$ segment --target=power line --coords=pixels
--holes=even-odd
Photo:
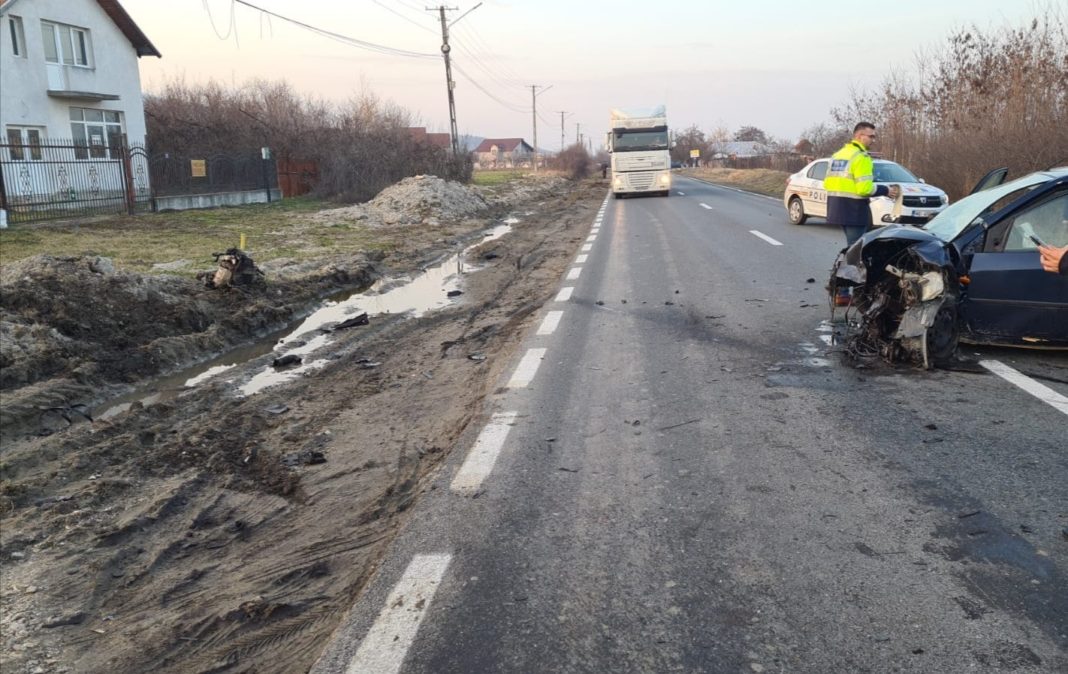
[[[387,5],[379,0],[373,0],[375,4],[392,13],[402,19],[416,26],[421,29],[435,35],[438,33],[429,27],[419,22],[410,17],[406,16],[398,11]]]
[[[454,64],[452,65],[460,74],[464,76],[466,80],[487,96],[504,107],[514,112],[521,113],[525,113],[530,112],[530,109],[521,107],[503,100],[495,95],[480,84],[458,65]]]
[[[437,58],[438,54],[417,52],[378,44],[354,38],[320,28],[257,6],[245,0],[232,0],[233,3],[240,4],[265,14],[293,24],[315,33],[355,47],[390,55],[418,58]]]

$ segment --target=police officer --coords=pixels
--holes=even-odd
[[[899,186],[874,185],[873,176],[873,162],[868,150],[876,137],[874,124],[860,121],[854,128],[852,140],[832,156],[832,161],[824,180],[824,187],[827,192],[827,222],[843,226],[847,246],[859,239],[872,225],[869,201],[870,197],[887,196],[896,199],[899,192]]]
[[[827,193],[827,222],[842,226],[846,239],[846,245],[850,246],[872,226],[872,220],[869,198],[887,195],[896,200],[900,189],[897,185],[874,185],[873,162],[868,150],[876,137],[874,124],[861,121],[854,127],[852,140],[832,156],[832,160],[824,180],[824,187]],[[839,291],[835,304],[844,305],[849,303],[848,291]]]

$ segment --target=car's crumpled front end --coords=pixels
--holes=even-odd
[[[846,352],[857,361],[880,357],[889,362],[910,362],[930,368],[953,359],[959,338],[957,311],[960,296],[959,257],[955,248],[934,236],[914,227],[893,226],[870,232],[839,254],[834,264],[829,285],[832,297],[843,287],[852,287],[852,303],[847,312],[848,331],[845,343]]]

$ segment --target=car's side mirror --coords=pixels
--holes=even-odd
[[[924,184],[926,183],[925,179],[921,178],[918,178],[919,182]]]

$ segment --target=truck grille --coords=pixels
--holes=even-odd
[[[653,185],[654,177],[654,173],[633,173],[628,175],[628,181],[631,187],[635,189],[648,189]]]

